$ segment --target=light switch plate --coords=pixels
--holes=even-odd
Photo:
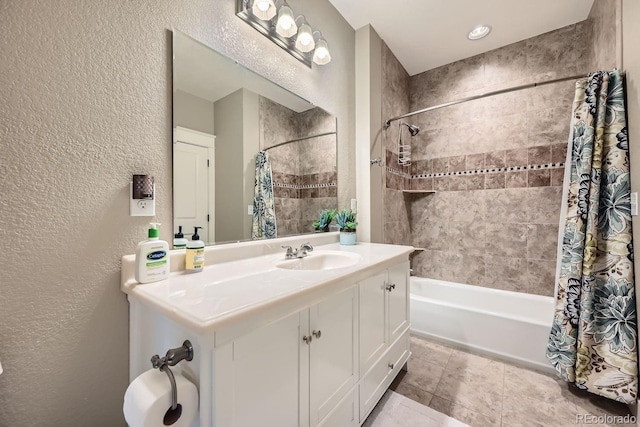
[[[357,211],[357,199],[351,199],[351,203],[350,201],[351,206],[351,210],[353,211]]]
[[[248,213],[248,215],[253,215],[253,205],[248,205],[247,211]]]
[[[638,214],[638,194],[637,192],[633,192],[631,193],[630,194],[631,214],[632,215],[637,216]]]
[[[133,183],[130,183],[130,216],[155,216],[155,199],[133,199]],[[153,194],[155,195],[155,183],[154,188]]]

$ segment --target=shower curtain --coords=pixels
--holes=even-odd
[[[254,186],[253,218],[252,235],[252,240],[268,239],[277,237],[277,231],[274,204],[274,196],[271,166],[267,151],[259,151],[256,156],[256,168]]]
[[[629,159],[622,76],[618,71],[593,73],[587,79],[577,81],[573,109],[572,135],[570,139],[570,162],[566,164],[568,181],[568,196],[563,207],[566,217],[563,225],[563,234],[554,318],[547,348],[547,357],[563,379],[593,393],[627,403],[635,403],[637,394],[637,327],[631,225]]]

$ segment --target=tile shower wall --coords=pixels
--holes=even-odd
[[[319,211],[325,208],[335,208],[337,203],[336,135],[326,135],[288,144],[269,150],[272,166],[275,197],[275,209],[279,236],[313,232],[312,224],[317,218]],[[260,124],[261,146],[267,148],[282,142],[302,137],[335,131],[336,124],[333,116],[318,108],[298,113],[260,96]]]
[[[397,151],[396,147],[399,129],[397,121],[388,129],[382,132],[383,144],[386,172],[383,176],[384,224],[383,237],[384,243],[412,245],[412,238],[410,224],[410,205],[407,198],[402,194],[402,189],[409,188],[409,167],[399,167],[397,160]],[[400,115],[410,111],[409,98],[409,76],[387,45],[383,41],[382,46],[382,117],[386,118]],[[406,128],[402,135],[408,135]],[[388,170],[393,166],[393,173]],[[380,167],[376,165],[371,167]]]
[[[390,219],[408,220],[410,243],[426,250],[414,256],[412,268],[420,276],[507,290],[545,295],[553,294],[559,216],[566,149],[573,96],[573,82],[569,81],[485,98],[410,117],[405,120],[420,127],[421,132],[411,139],[413,164],[408,168],[397,165],[397,121],[385,134],[387,169],[386,177],[387,219],[385,241],[389,243],[406,243],[407,230]],[[587,73],[596,68],[597,52],[606,49],[608,37],[594,31],[595,18],[410,77],[408,91],[409,107],[403,110],[401,101],[393,99],[403,94],[397,87],[398,78],[394,64],[386,66],[387,89],[396,91],[385,104],[394,107],[383,113],[384,117],[390,117],[456,99],[537,81]],[[401,189],[436,190],[434,194],[402,195]]]

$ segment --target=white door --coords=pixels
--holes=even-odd
[[[315,427],[336,407],[352,388],[356,381],[355,338],[355,316],[357,309],[357,301],[356,286],[315,305],[310,308],[310,329],[312,340],[310,347],[310,426]]]
[[[409,301],[407,292],[409,277],[409,268],[408,261],[389,268],[389,275],[387,287],[388,297],[388,320],[389,344],[394,343],[404,332],[409,326],[409,322],[408,315],[409,311],[408,307]]]
[[[209,207],[208,148],[181,142],[177,142],[174,146],[174,233],[178,233],[178,226],[182,226],[183,234],[190,236],[193,232],[195,226],[203,227],[199,234],[202,240],[210,243],[208,224]]]

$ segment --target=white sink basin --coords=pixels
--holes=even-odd
[[[347,267],[354,265],[360,261],[361,257],[357,254],[347,252],[335,251],[320,251],[316,252],[310,252],[306,257],[287,260],[277,263],[276,266],[278,268],[296,270],[326,270]]]

